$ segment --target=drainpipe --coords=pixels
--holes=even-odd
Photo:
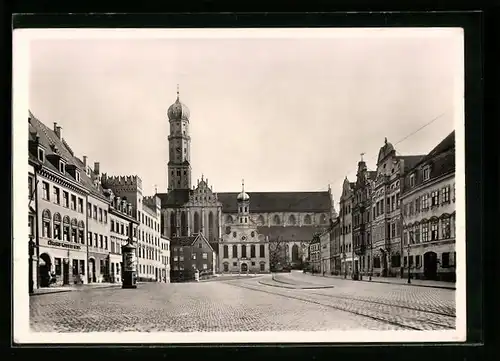
[[[89,255],[89,235],[88,230],[89,214],[88,205],[89,207],[88,197],[88,193],[85,198],[86,204],[85,208],[86,212],[85,235],[84,236],[86,247],[87,262],[86,267],[87,271],[86,273],[87,283],[90,283],[90,278],[89,280],[90,274],[90,268],[89,259],[90,261]],[[93,240],[91,239],[90,239],[91,242]]]
[[[36,280],[37,290],[40,286],[39,263],[39,255],[40,257],[39,250],[39,221],[38,188],[38,179],[37,175],[39,170],[41,170],[41,165],[36,164],[34,167],[34,171],[35,193],[34,195],[35,199],[35,216],[36,220],[35,225],[35,231],[36,235],[35,236],[36,242],[35,246],[36,250]]]

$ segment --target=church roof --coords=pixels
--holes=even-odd
[[[175,189],[167,193],[157,193],[156,195],[160,198],[161,202],[161,208],[172,208],[179,207],[183,205],[188,202],[191,190],[189,189]]]
[[[328,190],[322,192],[248,192],[250,199],[250,210],[252,213],[267,212],[281,212],[285,211],[292,212],[330,212],[331,200]],[[217,193],[218,200],[222,203],[222,211],[226,213],[233,213],[237,212],[237,197],[238,193],[234,192],[225,192],[223,193]]]
[[[305,241],[309,242],[313,239],[313,235],[324,230],[327,226],[322,227],[316,226],[285,226],[287,227],[279,226],[261,226],[257,228],[257,232],[264,235],[269,237],[269,241],[276,241],[278,237],[285,241]]]

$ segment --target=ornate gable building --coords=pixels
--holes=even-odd
[[[240,267],[239,271],[254,267],[259,271],[263,270],[260,261],[251,261],[248,265],[222,256],[223,248],[218,247],[225,235],[232,234],[232,227],[240,227],[238,192],[217,193],[203,176],[197,181],[196,186],[192,186],[191,179],[190,146],[192,141],[189,134],[190,120],[190,110],[181,101],[177,90],[177,100],[167,109],[167,115],[170,126],[169,143],[168,180],[168,188],[166,193],[156,194],[161,200],[162,230],[165,235],[172,237],[188,237],[202,232],[217,253],[219,270],[235,271],[234,267]],[[254,227],[254,232],[267,238],[268,242],[285,242],[290,250],[285,256],[284,262],[299,264],[305,259],[307,247],[315,232],[328,227],[330,219],[335,217],[331,189],[326,191],[314,192],[247,192],[251,204],[248,210],[246,227]],[[268,263],[263,268],[265,272],[271,268]],[[295,230],[289,233],[287,227],[291,227]],[[224,261],[229,265],[225,269]],[[235,261],[240,266],[233,266]]]

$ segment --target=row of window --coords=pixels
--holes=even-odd
[[[107,210],[102,209],[102,208],[92,204],[88,201],[87,207],[87,211],[89,219],[92,219],[100,221],[99,222],[107,224],[108,220],[108,217]]]
[[[140,274],[144,274],[151,275],[156,274],[157,271],[155,271],[156,267],[149,265],[139,264],[139,266],[138,270]]]
[[[188,234],[188,217],[186,211],[182,211],[180,215],[180,236],[187,236]],[[212,211],[210,211],[208,217],[208,236],[211,241],[214,237],[215,230],[217,225],[214,215]],[[170,236],[172,237],[179,236],[176,232],[177,226],[177,216],[175,212],[170,213]],[[200,232],[201,228],[201,218],[199,212],[194,212],[193,219],[193,227],[191,227],[191,231],[196,234]]]
[[[173,257],[173,261],[175,262],[179,261],[180,262],[184,261],[184,256],[182,255],[178,255],[180,256],[175,256]],[[196,253],[192,253],[191,256],[191,260],[195,260],[197,259],[197,255]],[[206,253],[202,253],[202,259],[208,259],[208,254]]]
[[[225,272],[229,272],[229,265],[226,261],[223,265],[223,271]],[[260,264],[260,271],[265,271],[265,264],[266,263],[262,262]],[[238,267],[238,263],[237,262],[233,262],[233,267]],[[248,270],[248,268],[242,267],[243,271]],[[253,266],[255,266],[255,262],[252,261],[251,264]]]
[[[448,185],[443,187],[439,190],[433,190],[428,194],[424,194],[418,197],[412,201],[404,205],[403,210],[403,214],[406,216],[411,216],[418,213],[441,205],[448,204],[451,202],[450,197],[450,186]],[[455,201],[455,197],[453,195],[453,201]]]
[[[272,219],[272,224],[277,225],[281,225],[282,223],[281,217],[278,215],[274,215]],[[292,225],[296,225],[297,221],[295,215],[291,214],[293,215],[289,215],[287,224]],[[311,215],[305,215],[303,224],[307,225],[311,225],[313,221]],[[261,225],[265,224],[265,219],[263,215],[259,215],[257,219],[257,224]],[[233,216],[227,214],[226,219],[226,224],[232,224],[234,221]],[[326,224],[328,220],[326,215],[322,214],[320,218],[320,224]],[[240,223],[248,223],[248,219],[242,221],[240,216]],[[247,207],[244,208],[247,209]],[[247,212],[247,210],[244,211]]]
[[[98,248],[105,250],[109,250],[108,245],[108,237],[101,234],[95,233],[89,231],[87,239],[88,245],[93,247]]]
[[[453,252],[453,259],[451,256],[451,252],[444,252],[442,253],[441,254],[441,259],[440,264],[441,268],[445,268],[454,267],[456,264],[456,252]],[[422,263],[422,256],[420,255],[415,255],[417,256],[410,255],[409,258],[409,264],[410,268],[421,268],[423,264]],[[404,255],[403,265],[404,267],[408,267],[408,257]],[[414,264],[414,260],[415,258],[415,262]]]
[[[184,265],[180,264],[181,265],[178,265],[174,263],[172,266],[172,269],[175,271],[183,271],[185,270]],[[204,270],[208,270],[208,264],[202,264],[202,269]],[[192,269],[195,270],[197,268],[195,264],[192,264]]]
[[[451,218],[443,218],[439,220],[437,219],[430,221],[425,221],[407,228],[409,229],[404,231],[404,244],[408,245],[408,240],[412,244],[424,242],[435,241],[441,239],[447,239],[451,238],[451,230],[452,232],[451,223]]]
[[[60,188],[56,186],[53,186],[53,194],[51,198],[50,191],[50,183],[43,181],[42,184],[42,199],[48,201],[52,199],[55,204],[60,205],[66,208],[82,213],[84,212],[83,208],[84,202],[83,198],[82,198],[63,190],[62,193]],[[28,183],[31,198],[34,194],[34,188],[33,179],[30,175]],[[61,200],[61,193],[62,195],[62,203]]]
[[[158,222],[146,214],[146,215],[142,212],[138,211],[138,219],[141,223],[157,232],[160,232],[160,226]]]
[[[157,261],[160,261],[161,254],[159,250],[157,249],[152,248],[143,246],[141,246],[137,248],[138,253],[138,257],[140,258]]]
[[[55,213],[52,219],[50,211],[47,209],[42,212],[42,236],[44,237],[84,244],[84,236],[85,226],[83,221],[79,221],[75,218],[71,219],[67,216],[61,217],[60,213]],[[32,227],[33,229],[34,218],[29,216],[29,222],[30,232],[33,232]]]
[[[233,244],[232,249],[232,258],[237,258],[239,257],[238,252],[238,246]],[[241,245],[241,258],[246,258],[247,256],[247,245]],[[256,246],[254,245],[250,245],[250,258],[255,258],[256,256]],[[223,248],[223,258],[229,258],[229,249],[228,245],[224,245]],[[265,258],[265,247],[264,245],[260,245],[259,250],[259,257],[261,258]]]

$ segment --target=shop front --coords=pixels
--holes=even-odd
[[[38,272],[40,283],[40,287],[58,286],[74,284],[81,284],[86,283],[85,271],[86,267],[86,250],[83,250],[81,245],[69,242],[48,240],[46,245],[40,245],[39,253]]]
[[[102,253],[93,252],[89,252],[89,260],[88,283],[96,283],[109,282],[110,276],[108,270],[110,267],[109,262],[109,258],[108,254]]]
[[[111,253],[109,255],[109,259],[108,263],[109,267],[108,271],[109,277],[109,282],[114,283],[121,283],[122,281],[122,258],[121,254]]]

